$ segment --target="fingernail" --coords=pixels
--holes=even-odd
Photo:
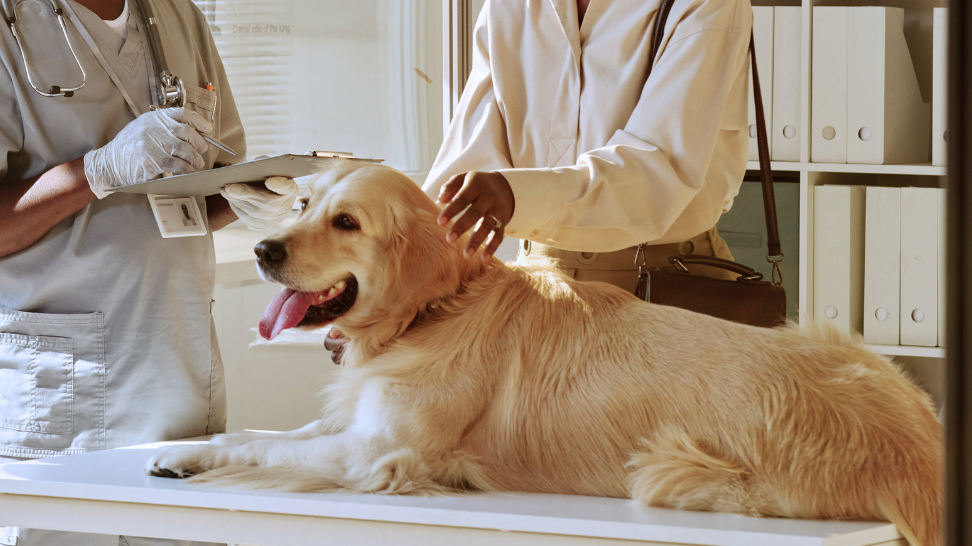
[[[468,248],[466,249],[465,249],[463,255],[467,258],[471,257],[473,254],[473,250],[469,248]]]
[[[448,233],[446,238],[448,243],[449,242],[453,242],[457,239],[457,235],[455,232],[452,232]]]
[[[437,219],[437,222],[439,226],[443,226],[447,223],[447,219],[445,217],[441,216]]]
[[[482,261],[486,262],[487,261],[491,258],[492,254],[488,253],[484,253],[482,256]]]

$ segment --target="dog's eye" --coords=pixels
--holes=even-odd
[[[300,209],[302,212],[306,209],[308,205],[309,199],[305,198],[304,198],[300,200]]]
[[[345,214],[341,214],[335,218],[333,222],[334,226],[340,229],[348,231],[358,230],[360,228],[353,219],[349,216]]]

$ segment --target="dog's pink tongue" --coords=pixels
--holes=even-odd
[[[300,292],[287,288],[274,297],[266,309],[264,316],[259,325],[259,334],[266,339],[273,339],[283,330],[297,325],[303,319],[312,303],[320,294]]]

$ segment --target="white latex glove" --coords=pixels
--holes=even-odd
[[[298,193],[298,187],[293,179],[284,177],[271,177],[265,180],[266,190],[246,184],[229,184],[222,189],[220,193],[228,201],[231,208],[237,215],[250,229],[259,230],[270,228],[280,223],[292,209]]]
[[[101,148],[88,152],[84,157],[85,173],[92,191],[100,199],[110,194],[106,190],[155,179],[167,171],[176,174],[188,174],[204,168],[205,162],[202,155],[208,148],[208,144],[199,133],[210,133],[214,128],[212,124],[196,112],[179,108],[168,108],[144,113],[134,120],[117,134],[113,140]]]

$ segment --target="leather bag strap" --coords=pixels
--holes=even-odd
[[[754,38],[751,33],[750,42],[750,48],[756,120],[757,145],[763,194],[764,209],[768,236],[768,252],[767,259],[775,264],[782,260],[783,256],[781,249],[772,172],[768,146],[768,142],[763,103],[755,54]],[[774,261],[775,256],[780,259]]]
[[[757,146],[759,159],[764,207],[768,238],[768,251],[767,260],[774,264],[774,283],[779,275],[779,263],[783,258],[780,241],[772,172],[768,147],[768,141],[762,97],[758,75],[753,34],[750,35],[750,49],[756,119]],[[662,0],[658,13],[657,20],[653,30],[649,55],[651,62],[647,70],[649,76],[659,50],[668,16],[675,0]]]
[[[684,273],[690,273],[686,265],[701,265],[723,269],[740,275],[739,280],[757,281],[763,278],[762,274],[740,263],[711,256],[695,255],[682,255],[669,257],[669,263],[676,269]]]

